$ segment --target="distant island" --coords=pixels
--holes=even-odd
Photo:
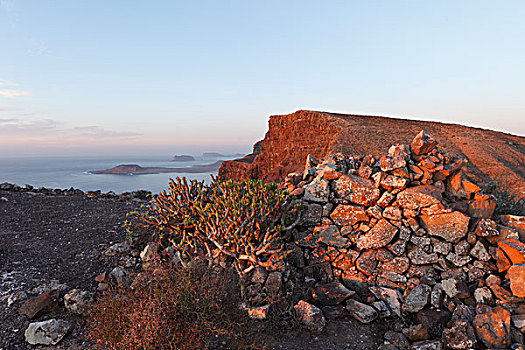
[[[193,156],[189,155],[174,155],[172,161],[179,162],[191,161],[195,161],[195,158]]]
[[[218,161],[211,164],[195,165],[188,167],[171,168],[167,167],[142,167],[136,164],[124,164],[118,165],[110,169],[102,170],[94,170],[87,172],[93,174],[103,174],[126,175],[144,175],[148,174],[171,173],[204,173],[217,171],[221,165],[223,161]]]
[[[244,155],[240,153],[236,153],[232,155],[225,155],[220,153],[214,152],[205,152],[201,154],[203,158],[222,158],[226,157],[227,158],[243,156]]]

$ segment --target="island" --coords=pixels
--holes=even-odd
[[[172,161],[179,162],[191,161],[195,161],[195,158],[193,156],[189,155],[174,155]]]
[[[144,175],[148,174],[171,173],[204,173],[213,172],[217,171],[220,167],[223,161],[219,161],[209,164],[195,165],[188,167],[180,167],[176,168],[164,167],[142,167],[136,164],[121,164],[114,167],[110,169],[102,170],[96,170],[88,171],[88,173],[93,174],[103,174],[126,175]]]

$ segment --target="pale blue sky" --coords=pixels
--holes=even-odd
[[[49,154],[170,154],[208,150],[249,152],[253,143],[264,136],[269,115],[289,113],[301,109],[394,116],[407,118],[461,123],[525,135],[525,1],[198,1],[44,1],[0,0],[0,155]]]

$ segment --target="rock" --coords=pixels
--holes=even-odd
[[[406,166],[406,162],[404,158],[405,157],[397,156],[384,156],[380,158],[380,166],[382,171],[387,172],[395,169],[402,168]]]
[[[413,343],[410,347],[410,350],[442,350],[443,348],[443,343],[439,340],[424,340],[426,341],[417,342]]]
[[[402,219],[402,215],[401,210],[397,207],[386,207],[383,212],[383,217],[387,219],[400,221]]]
[[[490,290],[485,287],[481,287],[483,288],[477,288],[474,292],[474,296],[476,303],[481,304],[491,305],[493,302],[492,294]]]
[[[450,279],[445,279],[441,281],[441,286],[442,284],[443,289],[448,296],[452,298],[454,297],[465,298],[469,296],[470,294],[468,288],[468,287],[465,282],[461,280],[457,280],[453,278],[448,278]]]
[[[402,208],[416,210],[422,208],[430,206],[434,204],[439,204],[442,200],[441,190],[436,187],[428,185],[417,186],[408,188],[404,190],[397,195],[397,201]]]
[[[430,286],[423,284],[421,284],[416,287],[409,293],[405,299],[403,306],[403,310],[413,313],[417,312],[424,308],[428,304],[431,290]]]
[[[338,205],[335,209],[330,216],[336,225],[345,225],[349,224],[354,225],[359,222],[367,221],[368,217],[365,210],[357,206],[351,205]]]
[[[481,219],[477,224],[475,229],[474,231],[478,237],[489,237],[498,236],[499,232],[497,228],[497,224],[492,220],[488,219]]]
[[[377,319],[378,315],[377,311],[372,307],[368,305],[362,303],[356,300],[350,299],[346,301],[346,308],[349,313],[356,319],[362,323],[367,324]]]
[[[316,333],[320,333],[326,325],[326,321],[320,309],[313,305],[308,303],[304,300],[300,300],[294,307],[294,311],[297,318],[299,322],[303,323],[310,331]]]
[[[342,198],[348,199],[351,202],[361,205],[372,206],[379,198],[380,194],[380,190],[376,188],[373,183],[369,180],[350,175],[345,175],[334,181],[334,191]]]
[[[433,138],[422,130],[413,140],[410,146],[412,151],[415,155],[419,155],[426,154],[433,150],[437,146],[438,142]]]
[[[356,268],[360,271],[364,273],[369,276],[375,275],[377,273],[376,268],[378,264],[376,257],[376,251],[371,249],[363,251],[356,261]]]
[[[385,302],[392,312],[394,312],[397,316],[401,317],[401,304],[402,296],[398,290],[384,287],[373,286],[368,289],[379,299]]]
[[[109,274],[109,278],[115,281],[119,286],[123,286],[129,284],[129,281],[123,268],[119,266],[116,266]]]
[[[513,264],[520,264],[525,263],[525,244],[514,238],[507,238],[497,243],[499,248],[503,250],[512,263]]]
[[[265,283],[264,287],[269,298],[273,300],[277,300],[279,297],[282,284],[282,276],[281,272],[277,271],[272,271],[268,276]]]
[[[255,319],[262,320],[267,319],[272,311],[274,304],[268,304],[263,306],[257,307],[252,307],[244,305],[242,307],[247,313],[250,318]]]
[[[372,303],[372,307],[373,307],[378,311],[379,317],[383,319],[383,318],[390,317],[391,315],[391,313],[389,309],[384,301],[380,300]]]
[[[404,335],[411,341],[416,342],[414,341],[419,341],[426,340],[429,338],[429,334],[428,329],[427,327],[421,324],[416,324],[418,325],[412,325],[402,330]]]
[[[29,344],[36,345],[55,345],[62,340],[69,330],[71,326],[69,322],[62,320],[52,319],[40,322],[30,323],[28,327],[25,332],[25,339]]]
[[[312,298],[322,305],[331,305],[331,306],[339,304],[345,300],[355,295],[355,292],[348,289],[340,282],[328,282],[330,283],[321,284],[316,287],[312,290]]]
[[[114,256],[118,255],[123,254],[129,250],[130,250],[131,246],[129,241],[123,241],[125,242],[116,243],[111,246],[106,250],[104,254],[107,256]]]
[[[306,210],[302,213],[300,225],[308,226],[309,225],[314,225],[318,223],[321,219],[323,211],[323,209],[322,205],[313,203],[308,203]]]
[[[423,265],[430,264],[438,262],[439,258],[437,254],[433,252],[434,253],[427,253],[422,250],[423,249],[415,248],[417,249],[412,249],[408,254],[411,263],[417,265]]]
[[[384,219],[381,219],[372,229],[365,234],[361,236],[356,246],[360,249],[370,249],[368,248],[376,249],[385,246],[390,243],[398,231],[398,228],[394,226]]]
[[[402,257],[396,257],[386,262],[381,265],[381,271],[390,271],[396,273],[401,274],[407,271],[410,265],[409,260],[408,258]]]
[[[507,215],[501,215],[500,218],[501,222],[506,226],[510,227],[518,231],[519,235],[521,241],[525,241],[525,216]]]
[[[477,344],[476,337],[474,330],[470,324],[467,320],[455,320],[452,325],[452,327],[448,328],[443,331],[443,339],[447,348],[454,349],[468,349],[475,348],[476,344]]]
[[[406,350],[409,348],[410,344],[404,334],[398,332],[388,331],[384,333],[384,336],[385,342],[392,345],[397,349],[401,349]]]
[[[464,266],[465,265],[471,261],[473,259],[469,256],[461,256],[457,254],[450,252],[446,257],[446,259],[454,264],[455,266],[460,267]]]
[[[430,235],[444,238],[448,242],[458,241],[465,236],[468,230],[469,221],[469,217],[458,211],[447,213],[428,216],[421,215],[421,219],[424,227]]]
[[[476,315],[473,323],[477,334],[479,338],[488,348],[495,349],[507,349],[510,345],[510,312],[499,306],[498,306],[485,313]]]
[[[344,306],[340,305],[335,305],[337,306],[326,306],[322,307],[322,311],[324,316],[329,320],[342,318],[343,317],[347,314],[347,312]]]
[[[525,298],[525,264],[515,264],[508,269],[507,277],[510,281],[510,288],[514,296],[522,298]]]
[[[305,242],[315,245],[319,243],[323,243],[330,246],[342,248],[347,246],[351,243],[347,238],[343,237],[336,225],[323,225],[315,227],[313,233],[305,238]]]
[[[70,312],[76,314],[83,315],[87,315],[90,304],[92,299],[91,294],[87,291],[83,291],[78,289],[74,289],[67,293],[64,297],[64,304],[66,309]]]
[[[484,245],[479,241],[478,240],[472,249],[471,248],[470,255],[471,255],[475,258],[482,261],[486,261],[490,260],[490,256],[487,251]]]
[[[306,201],[320,203],[327,203],[330,191],[329,190],[329,181],[322,179],[317,179],[306,186],[305,190],[303,199]]]
[[[491,196],[480,197],[469,201],[467,211],[470,216],[476,218],[484,218],[489,219],[494,213],[496,205],[496,200]]]
[[[511,318],[512,322],[516,328],[517,328],[522,332],[524,332],[525,330],[525,314],[521,314],[517,315],[513,315]]]
[[[140,259],[141,257],[142,261],[147,262],[154,260],[157,255],[158,249],[158,245],[154,243],[149,243],[143,250],[140,254]]]
[[[36,297],[26,300],[23,305],[19,308],[18,312],[22,315],[26,315],[30,319],[34,318],[38,313],[51,310],[58,306],[58,292],[54,291],[48,291]]]
[[[499,272],[507,271],[512,265],[505,254],[500,248],[496,249],[496,261],[497,267]]]

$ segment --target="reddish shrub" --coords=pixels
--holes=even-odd
[[[201,267],[200,269],[184,270],[164,269],[158,270],[148,279],[131,288],[114,288],[100,296],[93,306],[88,321],[88,338],[103,349],[203,349],[211,347],[220,348],[217,344],[227,343],[229,348],[256,348],[257,337],[247,332],[257,332],[257,326],[253,327],[238,307],[239,297],[235,271],[212,271]]]

